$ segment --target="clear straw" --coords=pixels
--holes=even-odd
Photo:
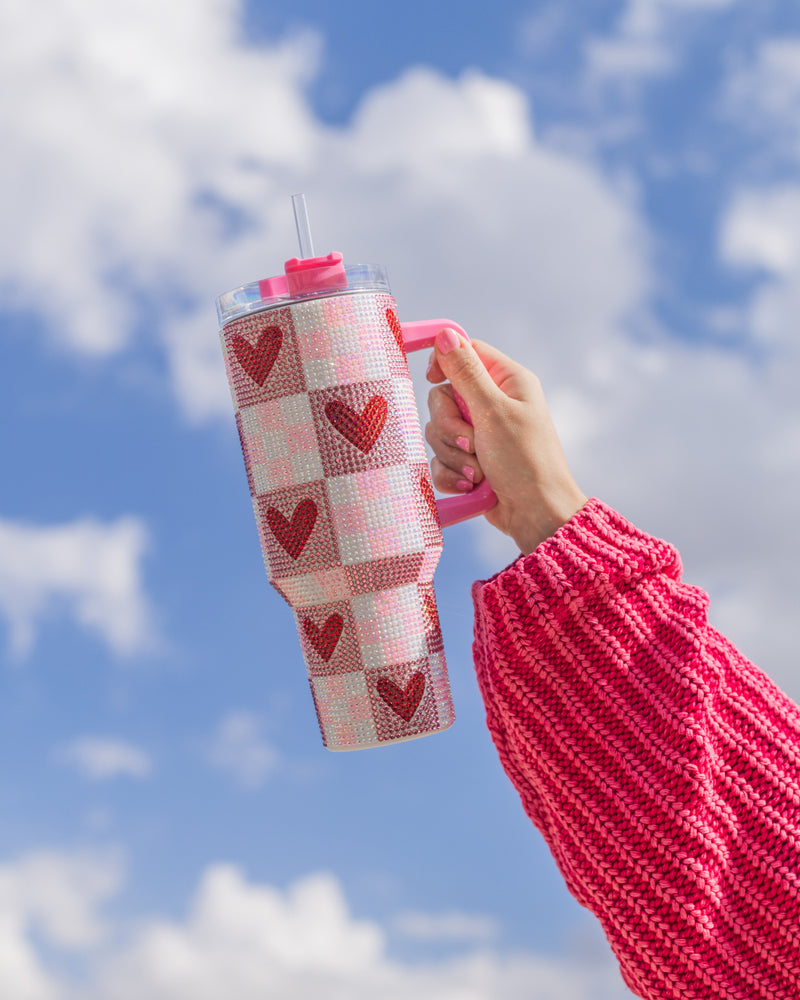
[[[305,195],[301,193],[292,196],[292,201],[300,249],[300,257],[303,259],[314,257],[314,253]]]

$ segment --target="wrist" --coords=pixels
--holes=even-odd
[[[512,526],[509,532],[523,555],[530,555],[543,541],[551,537],[577,513],[586,503],[588,498],[575,487],[562,491],[556,496],[546,499],[541,499],[531,504],[525,512],[521,514],[518,524]]]

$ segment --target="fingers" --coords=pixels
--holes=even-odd
[[[425,429],[425,436],[437,459],[440,478],[442,485],[436,484],[443,492],[466,492],[483,479],[483,473],[474,454],[473,428],[461,416],[453,395],[452,387],[448,385],[435,387],[429,394],[429,407],[431,418]]]
[[[458,449],[446,446],[439,441],[431,445],[434,451],[434,458],[431,463],[432,472],[437,468],[439,475],[439,480],[434,474],[434,485],[444,492],[468,492],[482,481],[484,477],[482,470],[474,455],[468,455]]]
[[[473,488],[474,483],[465,478],[463,474],[446,466],[435,456],[431,461],[431,471],[433,484],[436,489],[443,493],[452,494],[461,494],[470,492]]]
[[[427,380],[433,383],[442,383],[446,378],[438,362],[436,353],[435,351],[431,353],[426,373]]]
[[[436,382],[439,374],[448,379],[471,412],[473,408],[490,409],[496,404],[499,393],[497,387],[483,362],[467,339],[448,328],[444,328],[436,335],[434,360],[429,369],[429,379]]]
[[[452,387],[448,384],[434,388],[429,393],[428,404],[431,420],[426,426],[426,439],[437,454],[449,448],[458,451],[462,457],[474,454],[474,430],[471,424],[464,420],[456,403]],[[444,454],[439,455],[444,461]]]

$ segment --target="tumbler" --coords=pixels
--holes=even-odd
[[[302,257],[286,261],[284,274],[248,284],[219,296],[217,303],[225,365],[268,578],[292,608],[324,746],[331,750],[350,750],[400,742],[445,730],[455,721],[433,583],[434,572],[442,550],[442,526],[464,520],[493,506],[495,497],[486,481],[469,494],[436,501],[405,352],[430,347],[442,326],[464,331],[449,318],[401,323],[383,266],[344,264],[341,253],[313,256],[303,196],[294,197]]]

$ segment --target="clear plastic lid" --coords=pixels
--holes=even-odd
[[[224,293],[217,298],[216,305],[220,326],[223,327],[234,320],[253,313],[323,296],[347,294],[359,292],[379,292],[391,294],[387,272],[383,266],[371,264],[342,265],[337,269],[332,268],[330,280],[316,281],[313,287],[306,287],[301,290],[291,286],[291,277],[286,274],[253,282]]]

